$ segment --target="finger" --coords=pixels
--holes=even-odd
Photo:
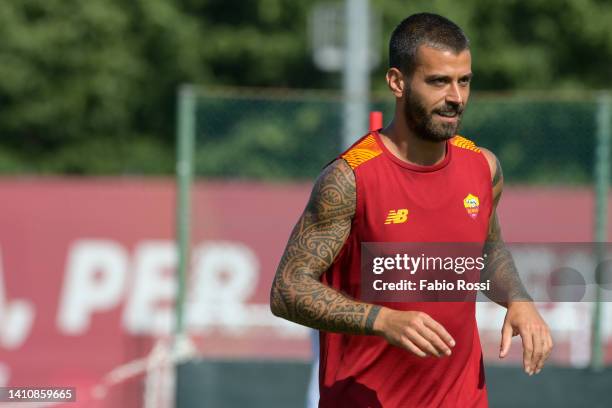
[[[428,328],[429,327],[424,326],[421,331],[421,335],[431,344],[432,344],[441,355],[451,355],[451,350],[447,344],[433,331]]]
[[[545,346],[544,351],[544,356],[539,366],[536,370],[536,374],[540,374],[539,373],[542,369],[545,363],[548,359],[552,351],[553,345],[552,338],[549,331],[547,329],[546,335],[544,338],[544,342]]]
[[[532,332],[533,352],[531,364],[530,363],[531,368],[530,375],[533,375],[542,362],[544,355],[545,339],[543,335],[542,329],[537,329]]]
[[[531,372],[531,364],[533,353],[533,341],[532,336],[530,332],[524,329],[520,331],[523,347],[523,363],[525,372],[528,374]]]
[[[427,353],[426,353],[415,345],[413,342],[403,336],[401,338],[401,345],[406,349],[416,355],[423,358],[427,356]]]
[[[534,370],[534,374],[538,374],[541,370],[545,362],[548,348],[548,340],[547,333],[545,329],[540,329],[539,332],[538,339],[540,346],[540,355],[537,359],[535,363]],[[534,336],[534,344],[536,340]]]
[[[428,316],[428,317],[424,319],[424,323],[426,327],[430,329],[441,339],[450,347],[454,347],[456,343],[452,336],[451,336],[443,326],[432,318]]]
[[[512,335],[512,329],[510,325],[505,323],[504,324],[502,328],[502,334],[500,348],[500,352],[499,357],[502,358],[506,357],[509,351],[511,345]]]
[[[406,336],[409,340],[413,342],[417,347],[428,354],[433,356],[440,357],[441,355],[432,344],[419,333],[415,330],[410,328],[411,329],[407,329]]]

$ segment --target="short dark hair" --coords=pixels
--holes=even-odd
[[[458,53],[469,48],[469,40],[463,31],[459,26],[448,19],[439,15],[430,13],[418,13],[405,18],[393,31],[389,45],[389,67],[398,69],[406,75],[411,75],[416,67],[416,59],[418,46],[425,45],[435,48],[449,50]]]

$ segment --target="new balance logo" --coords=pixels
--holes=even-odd
[[[408,209],[400,209],[396,210],[390,210],[388,214],[386,219],[385,224],[398,224],[403,223],[407,221],[408,211]]]

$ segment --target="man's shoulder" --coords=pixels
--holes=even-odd
[[[330,221],[334,219],[341,220],[352,218],[355,212],[356,204],[356,183],[353,171],[347,163],[341,159],[337,159],[324,168],[316,181],[306,208],[306,213],[313,215],[318,219]]]
[[[370,133],[362,137],[344,152],[339,156],[347,163],[350,168],[354,170],[358,167],[382,154],[382,150],[373,134]]]
[[[469,139],[463,136],[457,135],[450,140],[451,145],[455,146],[460,149],[478,154],[485,158],[488,164],[489,168],[491,174],[493,179],[497,171],[499,164],[499,162],[495,154],[490,150],[481,146],[476,145],[476,143]]]
[[[493,152],[488,149],[481,147],[480,149],[488,164],[491,174],[492,181],[496,179],[496,178],[501,177],[501,166],[496,156]]]
[[[471,140],[463,136],[457,135],[450,139],[450,144],[458,148],[477,153],[482,153],[483,148],[478,146]]]

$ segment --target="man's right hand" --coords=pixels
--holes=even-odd
[[[455,346],[455,341],[442,325],[425,313],[416,311],[399,311],[386,308],[382,308],[374,324],[374,332],[383,337],[392,345],[405,349],[420,357],[425,357],[429,356],[442,357],[451,355],[451,348]]]

